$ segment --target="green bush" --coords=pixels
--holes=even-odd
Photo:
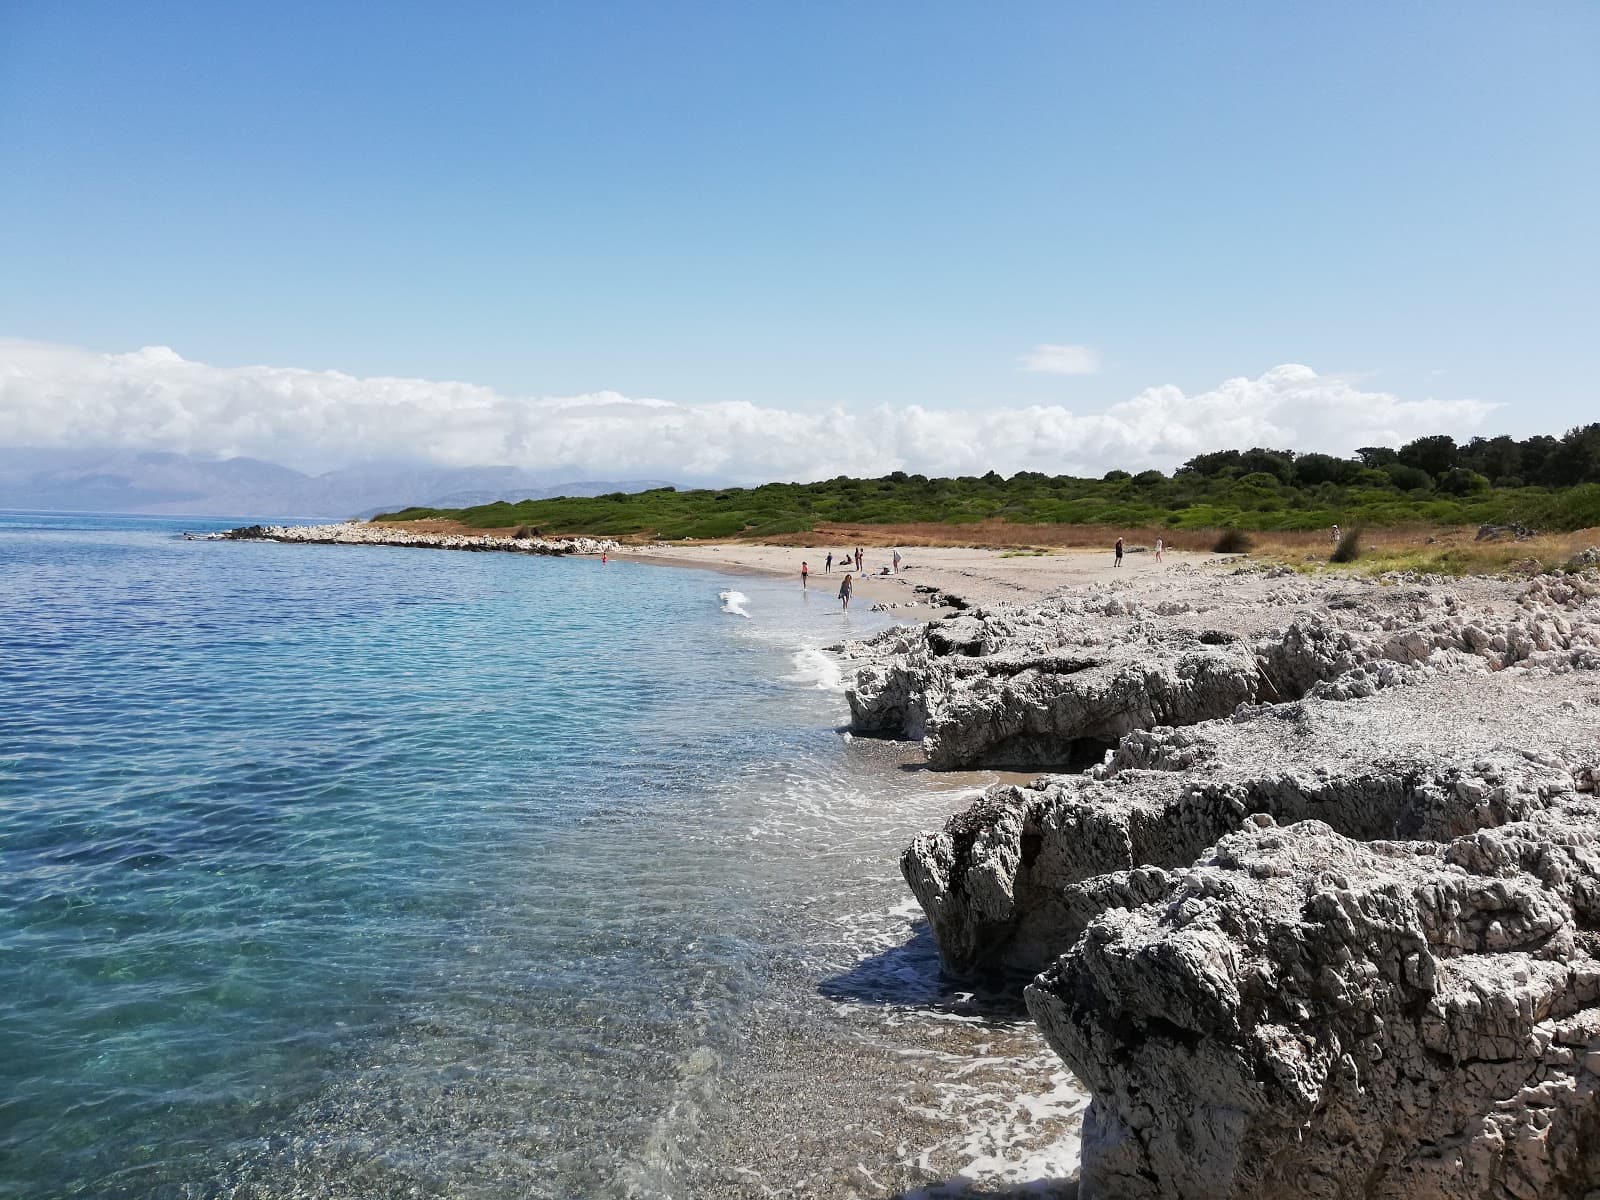
[[[1462,496],[1489,490],[1491,485],[1488,479],[1478,473],[1464,468],[1454,467],[1437,476],[1436,486],[1438,491],[1448,494]]]
[[[1550,518],[1546,523],[1556,528],[1567,529],[1580,529],[1600,526],[1600,484],[1590,484],[1576,487],[1554,497],[1549,509]]]
[[[1433,485],[1433,479],[1426,470],[1396,462],[1386,465],[1383,469],[1395,486],[1407,492],[1429,490]]]
[[[1195,505],[1175,514],[1170,522],[1175,528],[1186,529],[1202,529],[1235,525],[1242,517],[1238,509],[1206,503]]]

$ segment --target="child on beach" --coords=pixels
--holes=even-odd
[[[1158,537],[1155,542],[1154,549],[1154,561],[1161,562],[1163,554],[1164,542],[1162,538]]]
[[[842,603],[842,611],[848,611],[850,601],[853,590],[852,574],[847,573],[844,577],[838,591],[838,595]]]
[[[1119,568],[1121,567],[1124,553],[1124,542],[1123,538],[1119,536],[1116,540],[1115,545],[1115,557],[1114,566]]]
[[[829,552],[826,557],[825,562],[825,574],[831,573],[834,557],[833,553]]]
[[[803,560],[801,566],[800,572],[802,580],[802,585],[803,589],[807,587],[808,583],[808,575],[809,571],[807,562]]]
[[[902,558],[898,548],[894,548],[892,556],[893,570],[896,575],[900,573]]]

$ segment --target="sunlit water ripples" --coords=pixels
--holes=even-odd
[[[900,749],[841,739],[842,702],[818,646],[874,624],[790,583],[623,563],[364,548],[182,541],[180,521],[7,515],[0,527],[0,1045],[0,1196],[204,1197],[891,1195],[917,1184],[959,1190],[958,1172],[1001,1182],[1062,1171],[1080,1103],[1017,1010],[946,982],[897,876],[899,846],[959,804],[962,791],[919,770]],[[1013,1112],[1019,1094],[1044,1108]]]

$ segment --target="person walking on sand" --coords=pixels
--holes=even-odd
[[[863,560],[864,556],[862,547],[856,546],[854,554],[855,569],[857,573],[861,572],[863,565]]]
[[[800,571],[803,590],[808,586],[808,578],[809,570],[807,562],[803,560],[801,566]]]
[[[825,559],[825,574],[830,574],[834,559],[834,555],[829,551]]]
[[[1333,546],[1337,547],[1341,537],[1340,527],[1336,524],[1331,527],[1330,534],[1330,541]]]
[[[1122,564],[1124,552],[1124,539],[1119,536],[1116,540],[1114,550],[1115,558],[1114,567],[1120,568]]]
[[[850,601],[853,591],[853,584],[852,575],[847,573],[840,584],[838,595],[842,603],[842,611],[848,611]]]
[[[902,558],[898,548],[894,548],[892,555],[893,570],[896,575],[900,574]]]
[[[1154,551],[1154,561],[1158,563],[1162,561],[1164,542],[1162,538],[1158,537],[1155,542]]]

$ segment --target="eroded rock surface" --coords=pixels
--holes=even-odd
[[[1357,842],[1314,820],[1281,829],[1264,813],[1222,839],[1193,866],[1177,871],[1158,900],[1095,918],[1071,950],[1027,990],[1028,1006],[1054,1048],[1095,1094],[1085,1129],[1080,1189],[1084,1200],[1107,1197],[1511,1198],[1585,1196],[1600,1184],[1600,974],[1595,901],[1600,880],[1600,805],[1585,796],[1567,798],[1521,821],[1449,842]]]
[[[1148,712],[1182,694],[1201,712],[1201,690],[1176,687],[1185,655],[1207,655],[1249,692],[1225,717],[1133,726],[1091,771],[993,788],[939,831],[918,836],[901,862],[950,968],[1043,971],[1027,990],[1029,1008],[1055,1048],[1095,1096],[1085,1125],[1081,1196],[1453,1200],[1600,1196],[1600,577],[1465,582],[1441,592],[1299,594],[1296,580],[1279,593],[1281,622],[1264,628],[1270,605],[1191,596],[1172,600],[1158,628],[1148,613],[1107,613],[1099,626],[1059,606],[1028,617],[980,612],[902,643],[864,672],[867,689],[904,671],[894,705],[869,711],[920,723],[931,757],[940,746],[1005,747],[1021,727],[1038,741],[1096,736],[1090,723],[1139,713],[1107,680],[1132,680]],[[1079,656],[1096,661],[1067,673],[1034,665]],[[943,663],[914,684],[920,657]]]
[[[1229,715],[1241,704],[1295,700],[1309,694],[1348,700],[1440,672],[1493,671],[1524,662],[1559,669],[1600,666],[1600,613],[1590,601],[1600,593],[1600,577],[1578,576],[1516,586],[1478,580],[1439,590],[1348,583],[1334,591],[1297,580],[1246,579],[1155,598],[1107,588],[1034,606],[978,609],[915,629],[895,629],[856,649],[858,665],[847,693],[854,733],[921,740],[933,767],[1082,768],[1128,732],[1163,725],[1188,725]]]
[[[1225,721],[1130,734],[1102,766],[1085,775],[1044,777],[1026,786],[998,786],[941,830],[919,835],[902,856],[902,871],[928,917],[945,963],[958,974],[991,967],[1038,972],[1070,947],[1091,919],[1108,906],[1143,903],[1164,887],[1166,870],[1190,865],[1207,847],[1256,812],[1282,823],[1315,818],[1354,838],[1443,838],[1522,818],[1586,786],[1600,760],[1600,674],[1582,673],[1556,691],[1545,674],[1515,671],[1475,677],[1470,692],[1455,677],[1435,677],[1351,704],[1320,698],[1248,709]]]

